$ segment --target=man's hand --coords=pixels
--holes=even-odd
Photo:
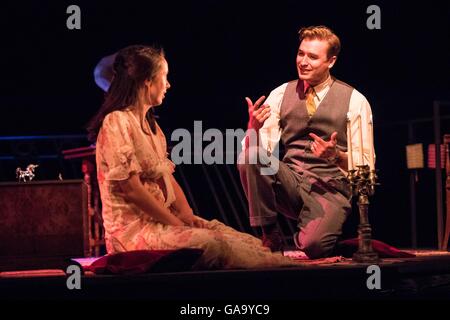
[[[312,151],[314,155],[318,156],[318,157],[327,159],[329,158],[336,157],[338,153],[338,151],[336,147],[337,143],[337,132],[333,132],[330,138],[330,141],[325,141],[315,134],[313,133],[308,134],[315,140],[313,141],[311,145],[311,151]]]
[[[265,96],[261,96],[253,105],[253,103],[250,98],[246,97],[246,99],[248,106],[249,120],[248,125],[248,129],[253,128],[257,132],[258,132],[270,115],[270,109],[269,105],[265,104],[260,107],[261,103],[265,100]]]

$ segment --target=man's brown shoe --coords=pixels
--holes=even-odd
[[[282,254],[283,252],[283,242],[280,233],[276,231],[269,234],[264,234],[262,238],[262,240],[263,246],[267,247],[273,252],[277,252],[281,251]]]

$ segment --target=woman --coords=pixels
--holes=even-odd
[[[165,136],[153,117],[152,108],[161,104],[170,85],[167,79],[168,65],[162,50],[144,46],[130,46],[119,51],[113,65],[114,77],[101,109],[91,122],[88,129],[92,140],[96,140],[96,154],[98,177],[102,202],[106,244],[108,253],[147,249],[202,248],[204,252],[197,267],[202,268],[245,268],[296,265],[295,262],[262,246],[261,240],[228,227],[216,220],[208,221],[194,215],[180,186],[173,177],[174,165],[167,157]]]

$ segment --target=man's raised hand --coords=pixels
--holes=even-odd
[[[248,106],[249,120],[248,125],[248,129],[252,128],[257,131],[262,127],[265,121],[269,118],[270,114],[270,109],[269,105],[265,104],[261,105],[265,98],[265,96],[261,96],[254,104],[251,99],[247,97],[245,98],[247,102]]]

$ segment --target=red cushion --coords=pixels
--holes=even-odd
[[[415,257],[415,255],[398,249],[383,242],[378,240],[372,240],[372,246],[374,251],[378,253],[381,258],[402,258]],[[337,254],[350,257],[357,251],[358,247],[358,238],[348,239],[349,240],[340,241],[337,246]]]
[[[93,272],[97,274],[139,274],[151,272],[167,272],[186,271],[191,270],[192,266],[196,263],[203,253],[202,249],[185,248],[176,250],[140,250],[124,252],[103,256],[90,265],[85,267],[84,270]]]

